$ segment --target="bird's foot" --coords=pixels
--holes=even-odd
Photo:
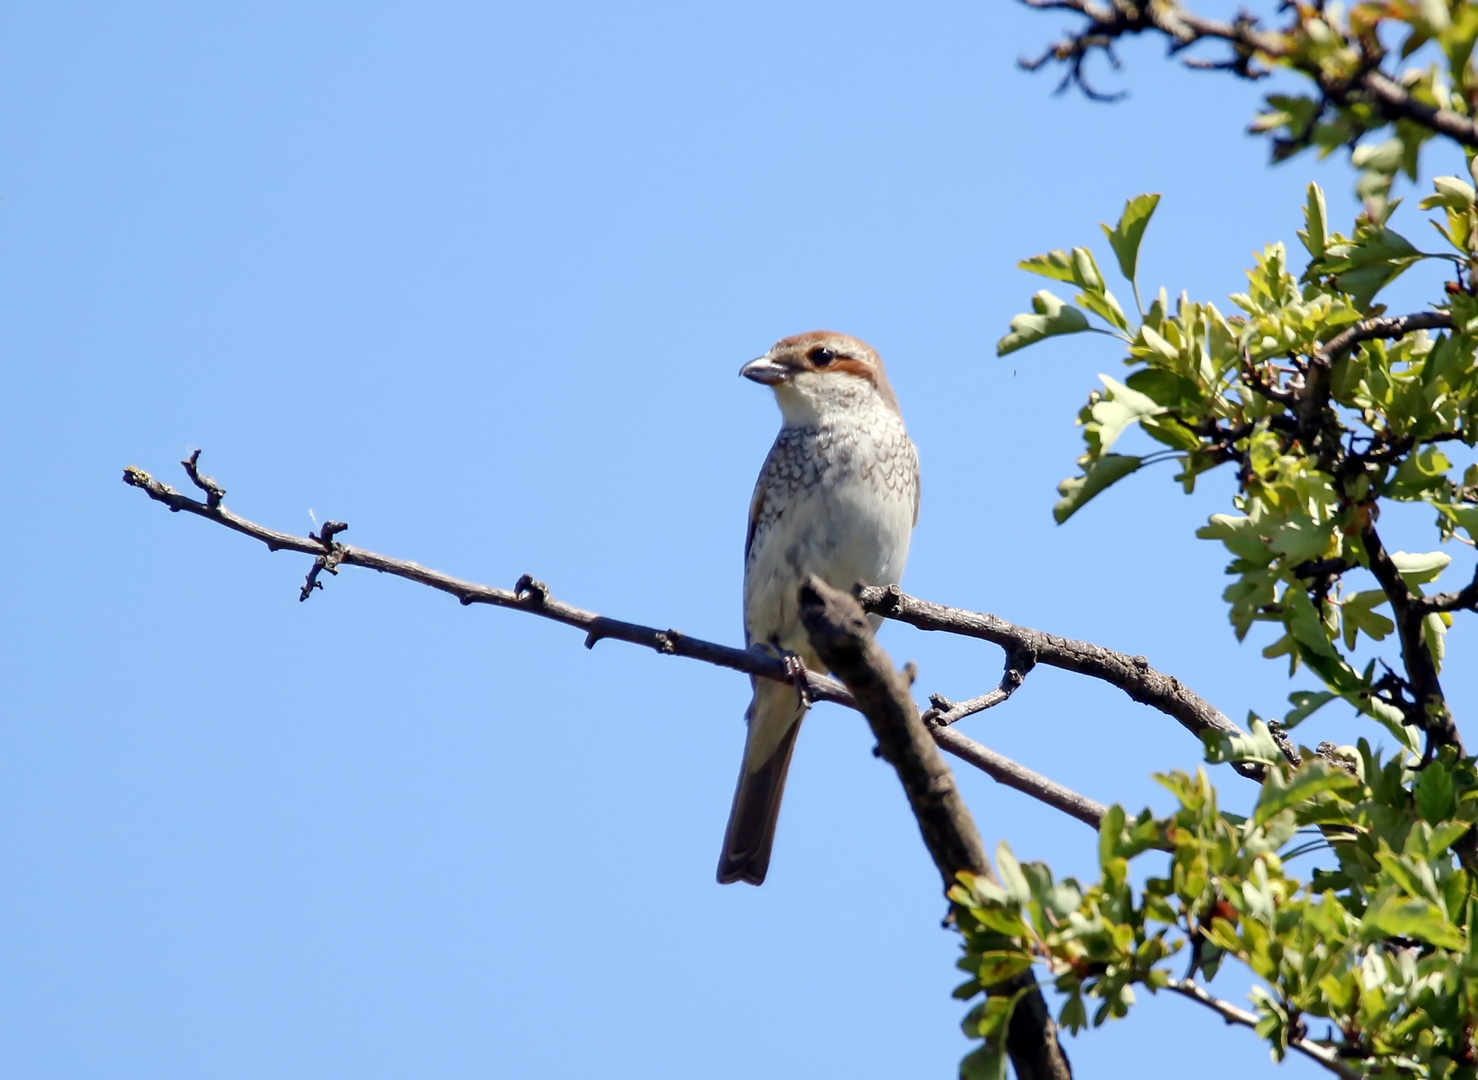
[[[782,646],[777,637],[772,637],[765,645],[759,646],[782,661],[787,679],[795,689],[798,707],[803,710],[808,710],[812,703],[809,692],[807,680],[808,671],[804,663],[798,655]]]
[[[788,651],[782,653],[782,659],[785,665],[786,671],[796,691],[798,707],[804,710],[809,709],[811,702],[807,682],[807,670],[803,662],[797,654]]]

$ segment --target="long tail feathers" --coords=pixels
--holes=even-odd
[[[750,709],[749,730],[717,874],[719,884],[743,881],[757,886],[764,881],[769,863],[778,814],[788,769],[804,710],[796,702],[793,688],[780,684],[765,684],[762,679]]]

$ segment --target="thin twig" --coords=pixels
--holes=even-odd
[[[975,766],[1001,784],[1026,794],[1075,818],[1096,829],[1107,811],[1106,807],[1024,767],[975,741],[954,728],[932,728],[930,733],[940,748]]]
[[[1211,1009],[1223,1017],[1227,1023],[1244,1026],[1255,1030],[1261,1018],[1222,999],[1218,999],[1192,980],[1170,979],[1165,988]],[[1298,1051],[1337,1075],[1348,1080],[1359,1080],[1365,1073],[1347,1066],[1340,1059],[1335,1049],[1302,1037],[1290,1037],[1288,1044],[1290,1048]]]
[[[1036,664],[1035,656],[1026,650],[1009,650],[1007,654],[1002,679],[996,688],[978,697],[962,702],[954,702],[940,694],[930,695],[931,708],[923,714],[924,722],[932,727],[947,727],[966,717],[1002,704],[1011,697],[1022,684],[1026,676]]]

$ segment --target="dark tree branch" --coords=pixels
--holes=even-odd
[[[1439,311],[1428,311],[1397,317],[1365,319],[1351,325],[1324,344],[1320,350],[1320,356],[1326,361],[1333,361],[1360,342],[1377,339],[1396,339],[1418,330],[1437,329],[1450,329],[1452,325],[1451,314]]]
[[[1377,580],[1391,605],[1399,637],[1406,677],[1414,702],[1408,711],[1409,721],[1427,734],[1426,756],[1430,758],[1441,745],[1453,745],[1462,754],[1462,743],[1444,696],[1434,660],[1424,640],[1423,627],[1427,612],[1409,587],[1385,549],[1373,522],[1367,522],[1360,534],[1372,574]]]
[[[1439,593],[1427,598],[1420,598],[1415,601],[1425,613],[1436,613],[1463,610],[1478,610],[1478,568],[1475,568],[1473,579],[1459,591]]]
[[[911,697],[906,679],[896,672],[886,654],[876,642],[863,609],[853,598],[812,576],[801,586],[799,612],[813,649],[850,689],[876,737],[881,757],[894,766],[946,891],[955,885],[962,871],[995,880],[976,826]],[[1058,1042],[1057,1030],[1030,970],[987,992],[1009,994],[1023,987],[1030,987],[1013,1012],[1005,1043],[1018,1077],[1024,1080],[1067,1080],[1072,1072]]]
[[[949,632],[988,641],[1011,651],[1023,651],[1035,657],[1036,662],[1109,682],[1136,700],[1169,715],[1198,736],[1207,731],[1242,733],[1240,728],[1216,708],[1174,678],[1152,668],[1143,656],[1128,656],[1091,643],[1073,640],[1013,624],[992,615],[939,605],[910,596],[896,586],[860,588],[858,598],[868,612],[907,623],[924,630]],[[1260,780],[1264,772],[1260,766],[1239,762],[1233,766],[1240,774]]]
[[[1478,147],[1478,122],[1450,110],[1437,108],[1420,101],[1371,62],[1346,79],[1316,64],[1307,64],[1295,57],[1284,35],[1258,29],[1256,19],[1245,15],[1232,22],[1207,19],[1174,2],[1147,3],[1140,0],[1023,0],[1030,7],[1077,12],[1088,20],[1087,25],[1053,44],[1039,59],[1022,63],[1031,70],[1054,60],[1068,66],[1067,84],[1076,82],[1085,89],[1081,76],[1083,60],[1094,49],[1105,51],[1121,38],[1152,32],[1169,38],[1173,54],[1205,41],[1220,41],[1232,49],[1231,59],[1209,65],[1230,70],[1244,78],[1258,78],[1268,73],[1255,65],[1259,61],[1286,61],[1316,82],[1324,100],[1341,106],[1366,101],[1390,121],[1404,119],[1470,147]],[[1101,98],[1107,96],[1092,90],[1090,97]]]
[[[319,533],[304,538],[269,529],[236,515],[216,501],[214,505],[185,496],[133,466],[124,471],[123,480],[174,511],[194,514],[264,543],[270,551],[289,550],[316,557],[299,597],[304,600],[323,584],[317,578],[323,569],[335,573],[340,565],[360,566],[425,585],[456,597],[464,605],[483,604],[517,610],[585,630],[588,649],[604,638],[620,640],[665,654],[685,657],[759,677],[789,683],[793,679],[784,661],[764,651],[736,649],[673,631],[608,618],[553,599],[548,587],[525,573],[510,592],[458,579],[408,562],[338,543],[334,536],[348,528],[343,522],[326,522]],[[971,741],[941,728],[934,733],[939,745],[1003,783],[1084,820],[1066,805],[1098,805]],[[850,692],[838,681],[810,671],[806,673],[807,691],[812,702],[830,702],[854,709],[858,708]],[[207,477],[195,481],[206,493],[225,491]],[[184,464],[194,480],[199,450]],[[1003,683],[1013,674],[1009,669]]]
[[[1024,793],[1097,829],[1107,808],[1102,805],[1026,768],[978,743],[952,728],[931,728],[929,732],[938,746],[979,769],[1003,785]]]
[[[198,468],[198,461],[201,453],[201,449],[197,449],[186,459],[182,460],[181,464],[194,485],[207,494],[207,506],[213,509],[219,507],[226,492],[213,478],[200,475]]]
[[[1420,330],[1451,327],[1451,316],[1444,312],[1430,311],[1397,317],[1364,319],[1350,326],[1309,354],[1306,370],[1292,405],[1298,416],[1296,432],[1303,444],[1314,452],[1320,469],[1328,473],[1336,472],[1341,451],[1340,442],[1341,427],[1329,410],[1333,365],[1361,342],[1377,339],[1396,339]],[[1363,460],[1371,460],[1368,454]]]

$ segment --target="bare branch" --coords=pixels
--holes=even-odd
[[[1435,662],[1424,638],[1424,625],[1427,612],[1408,586],[1382,542],[1372,520],[1368,521],[1359,535],[1367,555],[1370,569],[1390,602],[1400,641],[1403,664],[1414,701],[1408,712],[1409,721],[1427,734],[1426,756],[1430,758],[1441,745],[1453,745],[1462,754],[1462,743],[1440,683]]]
[[[586,630],[587,649],[605,637],[620,640],[665,654],[685,657],[759,677],[789,683],[793,679],[784,661],[764,651],[735,649],[684,634],[608,618],[553,599],[548,586],[525,573],[510,592],[462,580],[408,562],[338,543],[334,536],[348,528],[343,522],[326,522],[319,532],[304,538],[267,528],[236,515],[218,502],[214,505],[185,496],[133,466],[127,468],[122,479],[174,511],[194,514],[264,543],[271,551],[290,550],[316,557],[299,597],[302,601],[323,585],[317,578],[323,569],[335,574],[340,565],[360,566],[425,585],[456,597],[463,605],[484,604],[521,611]],[[1011,787],[1086,821],[1066,805],[1098,806],[1090,801],[971,741],[941,728],[929,729],[941,746]],[[812,702],[825,701],[856,709],[852,694],[838,681],[810,671],[806,673],[807,691]],[[198,485],[208,493],[225,491],[206,477]],[[1003,686],[1016,673],[1012,667],[1011,653]],[[188,471],[197,466],[198,451],[185,464]],[[1017,665],[1029,671],[1029,660],[1017,658]],[[1010,695],[998,689],[999,701]]]
[[[1106,807],[1016,763],[951,728],[933,728],[929,732],[939,747],[980,769],[999,783],[1024,793],[1077,819],[1094,828],[1098,828]]]
[[[1035,657],[1027,650],[1009,650],[1007,654],[1002,679],[996,688],[978,697],[962,702],[953,702],[939,693],[930,695],[931,708],[924,713],[924,722],[931,727],[943,728],[952,725],[961,719],[1004,703],[1022,684],[1026,676],[1035,665]]]
[[[461,580],[425,567],[333,541],[333,536],[348,527],[341,522],[329,522],[322,528],[323,535],[304,538],[259,526],[218,505],[214,507],[180,494],[141,470],[130,466],[124,473],[124,482],[142,489],[174,511],[190,512],[263,542],[271,550],[291,550],[314,556],[325,564],[332,559],[335,566],[359,566],[425,585],[456,597],[463,605],[482,604],[518,610],[585,630],[587,649],[606,638],[621,640],[665,654],[688,657],[755,676],[788,683],[793,681],[783,660],[764,651],[733,648],[691,637],[675,630],[663,630],[601,616],[551,598],[547,587],[524,574],[512,591]],[[856,708],[849,692],[836,680],[807,672],[807,689],[812,701],[828,701]],[[318,562],[303,589],[303,598],[322,583],[317,581]]]
[[[1213,996],[1200,985],[1189,979],[1172,979],[1165,985],[1167,989],[1211,1009],[1220,1015],[1229,1024],[1241,1025],[1255,1030],[1260,1018],[1253,1013]],[[1289,1047],[1305,1055],[1337,1075],[1348,1080],[1357,1080],[1365,1075],[1364,1071],[1351,1068],[1344,1063],[1334,1049],[1301,1036],[1289,1038]]]
[[[1091,643],[1069,639],[1013,624],[992,615],[939,605],[910,596],[896,586],[862,588],[857,595],[863,607],[871,613],[908,623],[922,630],[950,632],[991,642],[1011,651],[1028,652],[1039,663],[1096,678],[1120,688],[1133,699],[1169,715],[1198,736],[1207,730],[1242,734],[1241,729],[1216,708],[1174,678],[1151,667],[1145,657],[1122,654]],[[1264,772],[1260,766],[1239,762],[1233,766],[1241,775],[1260,780]]]
[[[895,768],[929,850],[947,891],[964,871],[995,880],[976,826],[912,699],[906,679],[898,673],[874,637],[863,609],[853,598],[812,576],[800,587],[799,614],[815,652],[852,692],[878,741],[880,755]],[[1028,1080],[1069,1080],[1072,1074],[1058,1041],[1056,1028],[1030,969],[991,991],[1008,993],[1031,986],[1012,1014],[1006,1044],[1018,1077]]]
[[[207,506],[214,509],[220,505],[226,492],[213,478],[202,476],[198,469],[198,460],[201,453],[201,449],[196,449],[188,458],[181,461],[190,479],[196,486],[207,494]]]

